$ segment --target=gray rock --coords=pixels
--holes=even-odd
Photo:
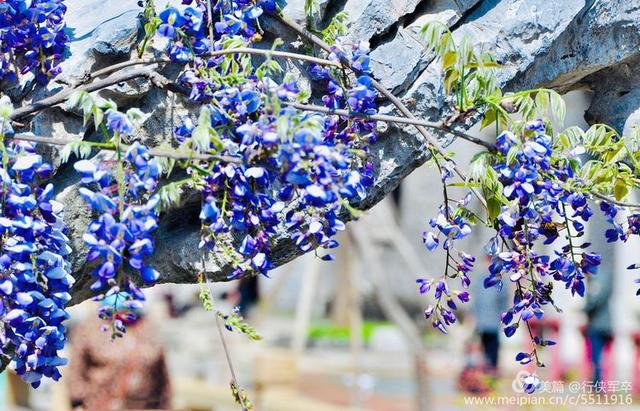
[[[633,2],[618,0],[606,2],[571,0],[550,2],[546,0],[446,0],[431,1],[404,0],[349,0],[345,2],[323,2],[328,15],[339,11],[341,3],[351,16],[351,39],[373,40],[372,63],[375,73],[387,88],[393,90],[420,118],[438,120],[451,113],[450,98],[444,94],[438,62],[424,52],[422,45],[416,37],[417,30],[428,20],[437,19],[453,27],[456,39],[468,35],[476,45],[493,51],[504,66],[500,73],[500,80],[506,89],[550,85],[563,91],[579,87],[591,87],[603,102],[615,101],[615,104],[594,104],[590,111],[594,119],[606,119],[621,127],[628,116],[637,111],[639,92],[637,66],[640,37],[638,30],[640,8]],[[93,68],[130,55],[139,37],[138,9],[134,3],[111,0],[70,0],[68,19],[73,37],[70,58],[63,64],[64,74],[60,81],[74,81],[82,78]],[[199,199],[197,193],[186,193],[182,208],[166,212],[157,235],[157,250],[153,261],[162,273],[161,282],[187,283],[195,281],[194,271],[201,268],[201,255],[197,248]],[[371,208],[399,185],[404,178],[428,159],[425,143],[413,127],[381,126],[380,138],[371,150],[375,164],[376,182],[358,208]],[[181,96],[154,88],[146,79],[126,82],[101,92],[103,96],[115,99],[119,105],[140,107],[145,116],[135,136],[146,144],[157,145],[171,140],[172,130],[181,115],[192,113],[198,108],[188,104]],[[86,299],[91,269],[84,260],[85,252],[80,237],[90,217],[89,212],[77,195],[77,181],[67,166],[59,169],[55,182],[64,189],[58,197],[66,204],[66,213],[74,248],[77,252],[73,264],[78,279],[74,301]],[[31,123],[32,130],[40,134],[78,138],[84,137],[80,118],[57,107],[38,114]],[[275,241],[275,261],[279,266],[297,257],[300,253],[283,231]],[[225,280],[231,269],[228,262],[210,255],[205,262],[205,271],[218,281]],[[269,32],[264,38],[280,37],[291,43],[298,38],[283,26],[267,18],[263,25]],[[299,13],[304,2],[298,0],[289,2],[290,13]],[[447,145],[450,136],[434,130],[432,136]],[[471,118],[456,126],[462,129],[470,127],[478,118]],[[304,66],[287,64],[301,73]],[[59,165],[56,152],[47,153]],[[380,111],[394,112],[393,107],[387,106]],[[175,79],[175,74],[166,70],[165,75]]]
[[[305,12],[305,7],[306,0],[292,0],[286,2],[285,8],[283,9],[283,13],[296,21],[301,24],[307,24],[307,16]],[[314,16],[313,23],[318,25],[322,19],[329,3],[329,0],[318,0],[318,5],[320,10],[318,15]]]
[[[130,53],[143,27],[139,18],[140,14],[139,10],[132,10],[124,13],[117,17],[107,21],[102,24],[94,31],[92,36],[93,42],[93,50],[100,55],[111,57],[125,57]]]
[[[401,24],[395,35],[390,41],[381,44],[371,52],[371,65],[374,74],[386,88],[397,94],[405,92],[408,87],[433,59],[433,55],[425,52],[425,44],[420,38],[419,31],[427,22],[438,21],[450,27],[459,22],[465,12],[478,2],[478,0],[471,0],[462,3],[458,0],[438,0],[433,2],[428,2],[426,7],[422,7],[422,14],[407,25]]]
[[[343,10],[349,14],[351,22],[350,31],[349,36],[354,39],[368,41],[374,36],[378,36],[385,33],[403,17],[414,12],[421,0],[394,0],[390,1],[368,0],[348,0]]]
[[[401,91],[405,91],[407,83],[415,80],[415,76],[425,68],[428,63],[426,56],[424,43],[415,35],[408,30],[400,29],[393,40],[377,48],[371,52],[371,65],[374,75],[386,88],[395,92]]]
[[[640,5],[637,1],[613,0],[604,2],[600,1],[588,1],[561,35],[557,38],[545,57],[539,60],[529,68],[523,79],[533,76],[533,82],[539,82],[562,91],[571,90],[582,79],[604,68],[616,65],[637,54],[640,46]],[[524,80],[517,84],[518,87],[529,87],[528,81]]]
[[[591,105],[585,115],[590,123],[605,123],[611,125],[620,133],[624,131],[629,134],[632,130],[627,125],[629,119],[640,107],[640,56],[625,60],[614,66],[595,73],[582,79],[581,83],[589,87],[594,93]],[[636,120],[632,119],[631,124],[640,125]],[[638,119],[636,114],[633,118]]]
[[[97,58],[106,57],[122,56],[126,54],[124,50],[130,50],[135,41],[140,27],[137,18],[140,10],[135,1],[105,0],[71,0],[66,2],[67,8],[66,20],[71,39],[69,46],[70,55],[61,65],[63,71],[59,80],[69,83],[83,78],[93,68]]]
[[[44,136],[49,136],[53,138],[61,138],[81,141],[85,134],[85,129],[82,119],[77,116],[70,114],[59,108],[53,108],[53,109],[42,111],[35,115],[32,121],[32,131],[35,135]],[[60,146],[41,145],[37,146],[40,153],[51,163],[55,171],[61,166],[62,161],[59,155],[61,148]]]

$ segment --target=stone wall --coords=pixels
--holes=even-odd
[[[475,45],[494,52],[501,63],[500,80],[506,90],[549,85],[563,92],[587,88],[593,91],[593,99],[587,113],[589,121],[609,122],[621,131],[630,116],[637,117],[639,91],[635,63],[640,57],[640,8],[635,1],[568,0],[551,2],[547,0],[322,0],[322,15],[315,19],[318,25],[325,24],[340,10],[350,13],[350,37],[371,43],[374,75],[408,105],[419,118],[436,121],[451,112],[448,98],[444,95],[438,63],[425,50],[416,32],[429,20],[442,21],[452,29],[455,37],[469,36]],[[68,0],[68,24],[72,34],[71,55],[63,65],[63,75],[47,89],[28,95],[27,100],[35,100],[81,80],[92,70],[135,57],[131,54],[141,37],[140,10],[134,1],[108,0]],[[194,268],[198,260],[198,195],[187,195],[179,212],[167,212],[158,235],[158,250],[155,258],[162,282],[187,283],[194,281]],[[376,184],[360,207],[367,210],[394,190],[402,180],[427,160],[424,141],[414,128],[380,125],[380,140],[372,150],[376,163]],[[154,88],[148,80],[140,79],[122,83],[101,92],[103,96],[114,99],[121,107],[138,106],[146,115],[135,137],[152,146],[170,139],[173,127],[179,116],[193,109],[180,97]],[[76,302],[85,298],[88,270],[80,238],[89,218],[88,212],[77,196],[78,182],[69,164],[61,165],[56,149],[46,148],[57,169],[56,182],[62,189],[60,199],[66,203],[68,220],[77,253],[74,264],[77,279]],[[419,221],[425,222],[439,201],[431,181],[418,175],[408,180],[403,193],[403,224],[419,250]],[[90,131],[83,132],[81,117],[59,106],[39,113],[30,122],[31,131],[39,135],[80,139],[96,138]],[[267,20],[265,39],[284,38],[287,48],[296,50],[298,37],[276,20]],[[286,263],[298,255],[284,233],[278,245],[279,263]],[[217,279],[224,280],[229,267],[224,261],[209,260],[206,270]],[[286,14],[304,22],[303,0],[291,0],[285,10]],[[464,145],[455,145],[464,158],[469,158],[472,149]],[[175,68],[164,67],[161,72],[171,78],[177,75]],[[455,127],[469,129],[477,119],[471,118]],[[450,143],[450,136],[435,133],[442,143]],[[8,90],[14,96],[24,95],[24,89]],[[384,105],[382,112],[393,112],[393,107]]]

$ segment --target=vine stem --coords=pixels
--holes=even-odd
[[[640,204],[623,202],[608,197],[608,196],[595,192],[589,192],[591,193],[587,193],[597,198],[612,204],[623,207],[630,208],[635,208],[640,209]]]
[[[129,80],[140,77],[148,77],[155,73],[154,68],[143,67],[138,69],[114,74],[106,78],[94,81],[90,83],[77,86],[68,87],[53,95],[35,103],[18,108],[11,113],[10,120],[16,120],[22,118],[46,108],[52,107],[62,103],[76,91],[81,90],[89,92],[96,91]],[[339,62],[294,53],[253,48],[235,48],[233,49],[221,50],[210,53],[210,56],[217,56],[237,54],[250,54],[281,57],[296,60],[305,61],[328,66],[343,67]],[[173,63],[170,59],[164,58],[147,60],[134,60],[116,64],[97,71],[89,75],[87,79],[94,79],[100,76],[117,72],[125,68],[136,65],[152,66],[164,63]]]
[[[428,128],[435,129],[451,134],[478,145],[485,147],[490,151],[496,151],[495,145],[474,136],[449,128],[442,122],[434,122],[412,118],[395,116],[379,114],[371,115],[351,111],[347,110],[333,109],[326,107],[297,103],[291,105],[299,110],[310,111],[327,114],[334,114],[347,117],[365,118],[369,120],[390,123],[404,124]]]
[[[562,210],[566,228],[567,232],[567,238],[571,255],[572,261],[575,267],[577,265],[575,257],[575,256],[571,231],[569,221],[564,203],[561,203]]]
[[[233,383],[238,391],[238,395],[237,397],[240,402],[243,411],[247,411],[248,410],[246,406],[242,395],[241,388],[237,381],[237,379],[233,365],[223,331],[221,321],[217,313],[214,313],[216,321],[216,325],[223,348]]]
[[[242,408],[242,411],[249,411],[245,403],[242,395],[242,391],[237,378],[231,357],[230,352],[225,339],[224,334],[223,327],[219,316],[217,310],[213,309],[213,313],[216,321],[216,325],[230,373],[231,377],[231,381],[238,391],[237,399],[238,399]],[[203,254],[202,259],[202,264],[203,276],[207,286],[211,295],[213,295],[211,288],[211,284],[207,276],[204,272],[205,268],[204,256]]]
[[[2,123],[0,125],[0,151],[2,158],[2,165],[3,169],[8,170],[8,157],[6,149],[5,140],[5,121],[6,120],[2,119]],[[4,216],[5,212],[5,206],[7,186],[3,179],[2,186],[2,190],[1,205],[2,209],[0,211],[0,215]]]
[[[210,43],[210,47],[212,51],[215,43],[214,32],[213,16],[212,7],[212,0],[208,0],[207,3],[207,11],[209,35]]]
[[[133,79],[141,77],[147,77],[154,73],[154,68],[145,67],[140,69],[115,74],[104,79],[97,80],[91,83],[77,87],[68,87],[53,95],[38,101],[32,104],[21,107],[16,109],[10,114],[9,119],[13,121],[27,116],[47,108],[55,106],[64,102],[76,91],[82,91],[91,92],[103,89],[107,87]]]
[[[204,154],[191,152],[187,153],[176,150],[172,151],[155,148],[151,148],[148,155],[159,157],[170,158],[178,160],[187,160],[218,161],[240,164],[242,163],[242,158],[222,155]],[[51,145],[63,146],[69,144],[83,142],[79,140],[59,138],[51,138],[21,133],[12,136],[13,140],[27,141]],[[91,145],[104,150],[117,151],[117,148],[112,144],[106,143],[85,142]],[[131,146],[124,144],[119,144],[122,150],[126,151]]]
[[[524,229],[525,237],[525,255],[527,262],[527,270],[530,278],[531,286],[531,291],[534,295],[536,292],[536,284],[533,271],[533,263],[530,258],[530,243],[529,236],[528,223],[525,221],[523,225]],[[526,324],[532,343],[537,367],[544,364],[540,361],[534,336],[529,320],[524,320]],[[518,279],[518,287],[520,292],[522,293],[522,289],[520,283],[521,279]]]
[[[322,49],[330,53],[332,52],[331,46],[296,22],[285,16],[278,14],[277,17],[281,22]],[[454,171],[463,181],[467,180],[466,175],[457,166],[440,145],[436,139],[429,132],[423,125],[415,125],[422,136],[426,139],[428,144],[442,156],[446,160],[452,162]],[[385,97],[406,117],[412,120],[418,120],[408,108],[404,104],[401,100],[388,90],[376,80],[372,78],[372,83],[374,87],[379,93]],[[487,202],[479,191],[472,187],[470,189],[486,210],[488,208]],[[341,62],[347,67],[353,71],[355,71],[348,62]]]
[[[212,57],[237,54],[250,54],[286,58],[292,60],[304,61],[325,66],[331,66],[339,68],[343,68],[342,64],[338,62],[307,55],[290,52],[243,47],[230,49],[212,51],[208,55]],[[112,65],[88,74],[87,79],[94,79],[132,66],[141,65],[176,63],[168,58],[155,58],[153,59],[142,59],[126,61]]]

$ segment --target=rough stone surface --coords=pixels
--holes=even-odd
[[[100,25],[93,33],[93,44],[92,48],[96,53],[112,57],[124,57],[129,54],[137,39],[142,25],[138,15],[141,14],[137,11],[129,11],[119,16]]]
[[[606,123],[611,125],[619,132],[631,133],[630,127],[624,127],[630,118],[640,107],[640,58],[634,57],[623,61],[609,68],[602,70],[584,78],[581,82],[594,91],[594,97],[586,115],[589,121],[593,123]],[[636,114],[633,118],[632,125],[640,125]]]
[[[421,8],[422,14],[409,24],[398,22],[397,32],[389,41],[381,43],[371,53],[372,68],[375,75],[385,87],[397,93],[406,91],[407,88],[433,59],[433,55],[425,52],[424,43],[420,38],[419,31],[428,22],[438,21],[451,27],[458,23],[466,11],[476,4],[479,0],[472,0],[464,2],[453,0],[439,0],[432,2],[428,2]]]
[[[350,16],[352,22],[350,33],[351,38],[368,41],[374,36],[378,36],[384,34],[400,20],[404,17],[414,12],[416,8],[422,1],[418,0],[391,0],[387,1],[371,0],[348,0],[345,5],[344,9]]]
[[[565,91],[581,87],[591,87],[597,96],[590,112],[593,119],[609,121],[621,129],[629,115],[638,110],[638,65],[640,6],[637,1],[615,0],[605,2],[578,0],[549,1],[545,0],[392,0],[331,0],[322,2],[322,22],[343,9],[351,13],[351,38],[373,41],[372,63],[376,77],[389,89],[394,91],[420,118],[437,120],[451,112],[442,88],[439,64],[425,52],[415,33],[426,21],[438,19],[453,28],[456,39],[468,34],[476,45],[492,50],[505,67],[500,72],[500,81],[508,89],[546,85]],[[140,36],[139,10],[134,3],[115,0],[68,0],[68,19],[72,34],[71,55],[63,65],[64,75],[46,91],[33,93],[33,100],[84,77],[90,70],[129,58]],[[189,192],[181,209],[166,212],[157,237],[158,250],[154,262],[162,273],[161,282],[187,283],[195,281],[195,270],[201,259],[198,249],[198,196]],[[364,210],[372,207],[397,187],[404,178],[428,159],[423,139],[414,128],[382,125],[380,138],[372,150],[376,166],[376,183],[360,206]],[[172,130],[180,115],[194,109],[179,96],[155,89],[145,79],[123,83],[102,92],[102,96],[114,99],[124,108],[135,105],[146,115],[136,136],[146,144],[153,145],[170,140]],[[55,149],[45,153],[52,158],[57,168],[56,181],[60,191],[59,197],[66,205],[66,215],[76,252],[73,264],[78,282],[75,292],[75,302],[86,299],[90,270],[84,259],[85,253],[79,237],[91,216],[77,194],[77,180],[70,165],[61,165]],[[30,123],[33,132],[56,137],[92,138],[91,133],[85,135],[80,117],[59,107],[41,112]],[[295,247],[283,232],[275,245],[278,265],[299,256]],[[267,19],[263,25],[266,29],[265,40],[280,37],[289,42],[298,38],[281,25]],[[206,263],[206,271],[216,280],[224,280],[230,269],[224,262],[211,258]],[[300,21],[304,0],[291,1],[287,9]],[[468,119],[460,128],[470,128],[476,119]],[[443,133],[433,134],[444,143],[449,142]],[[384,106],[382,112],[394,112],[393,107]],[[166,71],[170,78],[177,73]]]
[[[60,78],[66,82],[70,82],[81,78],[96,65],[113,63],[114,59],[126,57],[136,41],[141,25],[138,17],[141,11],[133,1],[107,0],[74,0],[67,2],[68,8],[66,19],[70,32],[70,55],[62,65],[63,72]]]

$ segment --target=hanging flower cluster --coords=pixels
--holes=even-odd
[[[67,257],[71,250],[65,233],[66,229],[62,219],[62,205],[53,200],[54,189],[52,184],[40,185],[51,175],[52,167],[43,161],[32,144],[14,142],[6,145],[0,140],[1,156],[0,178],[2,183],[1,191],[0,230],[2,247],[0,253],[0,317],[2,324],[0,335],[1,354],[11,359],[11,366],[23,379],[34,387],[39,386],[42,378],[47,377],[57,380],[61,377],[58,367],[68,362],[58,355],[66,341],[64,322],[68,317],[65,306],[71,300],[70,287],[74,282]],[[0,136],[5,137],[0,129]]]
[[[118,304],[128,309],[128,313],[138,311],[145,297],[131,277],[130,272],[136,272],[146,285],[154,284],[159,277],[159,273],[146,262],[154,250],[153,233],[158,227],[158,209],[159,197],[155,193],[160,172],[156,160],[149,157],[148,149],[135,141],[123,154],[117,148],[121,137],[132,133],[133,127],[128,116],[111,108],[107,111],[106,126],[113,134],[118,153],[116,159],[95,163],[89,160],[80,160],[73,165],[82,177],[83,187],[79,189],[80,194],[98,216],[90,224],[82,239],[89,248],[87,261],[96,263],[93,273],[95,281],[90,288],[97,294],[96,301],[117,295],[113,306],[103,305],[98,313],[101,318],[111,322],[112,337],[123,336],[127,319],[116,316]],[[124,302],[117,298],[127,298]]]
[[[425,318],[431,320],[433,327],[446,334],[448,327],[456,322],[455,312],[458,308],[456,298],[461,303],[466,303],[471,299],[468,290],[470,283],[469,273],[472,271],[476,258],[456,248],[456,241],[466,237],[471,233],[471,224],[467,207],[471,199],[471,193],[467,194],[463,199],[452,203],[448,197],[446,186],[448,180],[453,176],[451,164],[446,163],[441,166],[438,160],[434,159],[441,172],[441,179],[444,189],[444,203],[440,206],[438,215],[430,220],[429,224],[435,231],[423,232],[423,242],[428,251],[433,251],[441,247],[446,253],[446,263],[444,274],[439,279],[425,278],[420,278],[416,280],[419,285],[420,293],[427,294],[433,287],[434,291],[435,304],[429,304],[424,313]],[[453,280],[459,280],[462,290],[450,290],[448,283]]]
[[[19,76],[28,73],[33,73],[37,82],[44,85],[61,71],[58,65],[62,58],[66,47],[67,37],[64,31],[65,27],[64,18],[66,7],[62,0],[8,0],[0,2],[0,81],[4,79],[15,81]]]
[[[249,272],[259,272],[266,275],[273,266],[271,246],[279,225],[284,224],[299,248],[305,252],[320,247],[329,249],[338,246],[332,237],[345,226],[338,214],[343,207],[350,208],[349,202],[363,198],[366,187],[372,184],[372,165],[366,161],[367,148],[375,139],[375,123],[365,120],[305,113],[289,106],[304,98],[296,83],[286,79],[278,85],[262,67],[255,68],[247,56],[207,56],[207,51],[247,45],[260,38],[257,19],[263,12],[275,10],[275,2],[219,2],[214,5],[214,45],[207,48],[209,32],[201,27],[201,21],[206,19],[206,4],[196,3],[182,11],[172,8],[160,12],[159,35],[169,38],[167,50],[173,60],[192,62],[180,78],[181,83],[191,90],[190,99],[205,104],[197,123],[187,116],[175,130],[176,140],[185,148],[193,148],[204,153],[216,152],[242,159],[240,163],[217,162],[203,174],[202,240],[200,246],[223,256],[233,265],[232,277]],[[330,108],[343,108],[374,115],[377,106],[368,67],[368,49],[357,43],[340,57],[335,52],[329,57],[335,61],[341,58],[353,59],[362,70],[353,87],[333,79],[334,74],[324,70],[321,74],[329,88],[322,99]],[[317,79],[320,74],[317,67],[310,67],[311,75]],[[340,87],[339,98],[330,97],[336,87]]]
[[[631,213],[623,218],[620,218],[621,208],[605,201],[600,202],[600,208],[609,223],[612,227],[606,230],[605,234],[607,242],[614,242],[619,241],[626,243],[632,235],[640,236],[640,213]],[[632,270],[640,269],[640,264],[635,263],[627,267],[627,269]],[[640,279],[635,279],[636,284],[640,284]],[[638,289],[635,295],[640,295],[640,289]]]
[[[584,224],[593,214],[585,195],[565,190],[562,183],[575,178],[574,173],[567,160],[552,158],[553,149],[551,138],[545,134],[545,128],[541,120],[528,124],[519,135],[509,132],[502,133],[497,140],[499,162],[495,167],[503,187],[503,193],[511,205],[504,206],[497,220],[498,234],[487,247],[492,258],[489,270],[490,274],[484,281],[485,287],[501,287],[504,278],[515,284],[516,289],[512,308],[502,314],[505,335],[510,338],[522,324],[534,318],[540,319],[544,314],[544,306],[555,306],[552,297],[553,284],[550,280],[560,282],[573,293],[584,297],[586,276],[594,273],[601,260],[599,255],[586,251],[590,243],[577,243],[584,234]],[[567,241],[552,256],[539,254],[534,249],[537,243],[554,244],[560,237]],[[537,359],[535,349],[530,353],[519,353],[518,359],[522,364]],[[544,341],[532,335],[535,344],[540,346],[551,345],[554,341]],[[508,246],[508,250],[500,250],[499,241],[504,241]]]
[[[602,258],[597,254],[586,250],[590,244],[579,242],[585,231],[585,224],[593,214],[586,195],[566,188],[581,181],[575,174],[570,158],[553,156],[554,147],[542,121],[535,121],[526,124],[519,133],[507,131],[497,137],[494,168],[505,203],[495,221],[496,234],[484,249],[491,258],[489,274],[484,280],[485,288],[502,288],[505,278],[515,286],[513,305],[501,315],[505,335],[510,338],[520,327],[525,326],[532,341],[532,352],[519,352],[515,359],[523,365],[534,361],[541,366],[537,348],[556,344],[533,334],[528,321],[543,318],[545,305],[555,307],[552,295],[554,282],[559,282],[574,295],[584,296],[586,276],[595,274]],[[441,206],[439,215],[429,223],[438,231],[424,233],[425,247],[431,251],[437,249],[443,239],[442,248],[447,250],[447,266],[442,279],[417,279],[421,293],[427,293],[434,287],[436,303],[427,307],[425,316],[433,321],[433,326],[446,334],[446,327],[456,321],[454,295],[463,302],[469,301],[468,291],[450,293],[446,278],[460,276],[463,288],[469,287],[468,272],[472,269],[474,258],[458,251],[461,263],[453,260],[455,265],[450,264],[454,241],[469,234],[472,228],[467,207],[469,196],[459,203],[457,211],[450,207],[445,184],[445,205]],[[615,227],[607,232],[607,237],[613,240],[624,237],[632,228],[625,231],[613,220],[617,212],[616,208],[604,203],[600,206]],[[565,240],[551,256],[537,252],[538,245],[556,245],[559,239]],[[443,183],[453,174],[447,167],[442,167]],[[526,389],[529,393],[536,390],[536,385],[532,384]],[[448,275],[450,268],[458,274]],[[633,214],[628,221],[635,221]]]
[[[202,0],[183,0],[182,4],[191,5],[183,10],[175,7],[167,7],[158,14],[159,19],[157,33],[167,40],[166,51],[173,61],[186,63],[193,60],[194,56],[205,58],[211,50],[220,50],[222,40],[236,37],[249,40],[260,39],[257,19],[265,12],[274,12],[276,8],[276,0],[242,1],[220,1],[212,2],[212,14],[214,18],[214,45],[210,45],[207,2]],[[209,60],[209,69],[215,60]]]

